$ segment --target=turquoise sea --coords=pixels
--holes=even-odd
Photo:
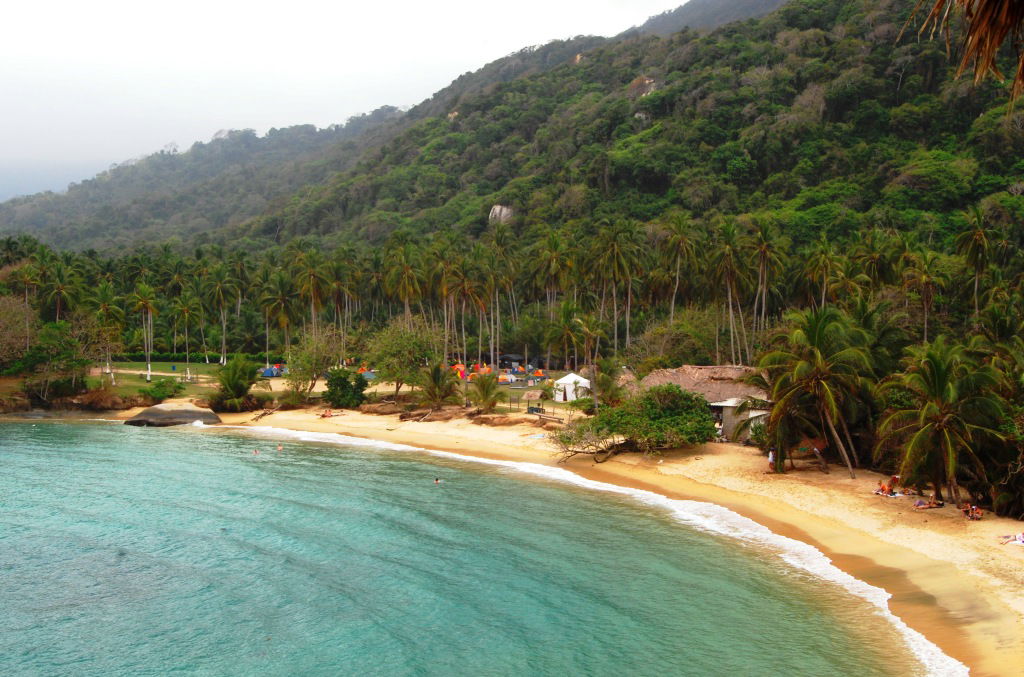
[[[154,430],[102,423],[0,423],[0,675],[558,675],[889,675],[964,674],[964,669],[884,611],[884,593],[844,576],[808,547],[798,547],[714,505],[665,499],[571,478],[566,472],[518,464],[478,463],[460,457],[322,435],[292,435],[195,427]]]

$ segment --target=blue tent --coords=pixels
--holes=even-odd
[[[277,377],[281,375],[281,372],[275,367],[269,367],[264,369],[262,373],[262,377]]]

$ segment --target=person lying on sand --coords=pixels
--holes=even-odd
[[[999,544],[1004,545],[1010,543],[1018,543],[1024,545],[1024,532],[1019,534],[1015,534],[1000,536],[1001,539],[1004,539]]]
[[[920,510],[927,509],[940,508],[944,506],[944,503],[940,501],[937,501],[933,498],[926,502],[920,499],[916,501],[913,507]]]
[[[333,414],[331,410],[330,409],[326,409],[325,411],[320,414],[320,418],[329,418],[333,416]]]

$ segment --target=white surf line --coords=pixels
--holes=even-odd
[[[305,441],[399,451],[412,451],[462,461],[508,468],[521,472],[593,490],[629,496],[644,504],[665,509],[678,521],[694,528],[748,543],[752,541],[770,547],[789,565],[837,585],[872,604],[882,616],[895,627],[911,651],[923,665],[927,675],[938,677],[961,677],[969,674],[969,668],[944,652],[936,645],[891,612],[887,603],[892,595],[883,589],[869,584],[841,570],[820,550],[804,542],[777,534],[753,520],[713,503],[669,498],[651,491],[620,486],[588,479],[568,470],[535,463],[490,459],[333,433],[304,432],[267,426],[207,426],[196,420],[192,425],[199,427],[240,429],[256,432],[263,436],[277,436]]]

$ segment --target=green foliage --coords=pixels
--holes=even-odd
[[[63,321],[45,324],[36,336],[29,350],[10,368],[8,373],[25,375],[23,386],[25,392],[34,402],[45,404],[56,398],[77,394],[86,390],[85,374],[93,356],[88,354],[88,346],[82,341],[83,337],[70,322]]]
[[[156,379],[149,387],[139,389],[140,394],[144,395],[158,402],[175,397],[185,390],[185,385],[173,378],[164,377]]]
[[[500,388],[496,374],[481,374],[475,377],[470,384],[468,394],[471,401],[485,414],[493,411],[499,403],[507,401],[509,394]]]
[[[335,368],[328,370],[326,380],[326,390],[323,398],[335,408],[356,408],[366,400],[364,392],[368,385],[363,375],[343,368]]]
[[[421,318],[413,317],[409,319],[399,316],[371,338],[369,349],[369,360],[379,381],[395,383],[395,397],[404,383],[417,383],[423,366],[436,360],[436,346],[440,343],[437,339],[436,332]]]
[[[421,379],[421,388],[418,396],[419,404],[437,410],[447,404],[459,404],[463,400],[459,381],[453,370],[441,364],[437,363],[426,369]]]
[[[260,406],[262,402],[251,394],[250,390],[257,379],[259,366],[241,357],[234,357],[219,370],[217,377],[219,389],[210,399],[211,408],[217,411],[230,411],[239,412],[252,410]]]
[[[613,447],[624,450],[636,450],[646,454],[658,453],[671,448],[685,447],[703,443],[713,439],[716,431],[708,403],[702,396],[682,390],[678,386],[669,384],[653,387],[627,400],[619,407],[602,407],[594,417],[572,423],[553,434],[552,439],[566,457],[579,453],[602,453]]]

